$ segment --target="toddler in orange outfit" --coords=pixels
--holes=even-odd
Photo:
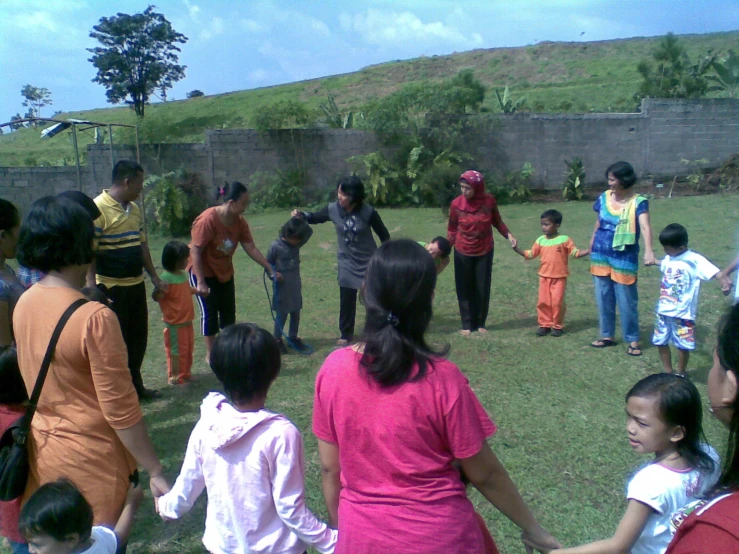
[[[164,270],[160,278],[169,285],[166,290],[154,289],[153,299],[159,303],[163,315],[164,329],[164,338],[168,369],[168,381],[171,386],[187,383],[191,378],[191,368],[193,360],[194,338],[193,322],[194,314],[192,296],[197,290],[190,285],[186,271],[189,258],[189,247],[180,241],[171,241],[165,245],[162,254],[162,265]]]
[[[564,217],[558,210],[548,210],[541,214],[541,225],[544,235],[538,238],[530,250],[521,251],[516,244],[512,247],[516,252],[528,260],[540,257],[539,280],[539,295],[537,307],[539,328],[536,335],[545,336],[551,332],[552,336],[559,337],[562,333],[565,311],[565,294],[567,278],[569,274],[568,265],[569,256],[580,258],[589,254],[589,249],[579,251],[568,236],[559,234],[559,228]]]

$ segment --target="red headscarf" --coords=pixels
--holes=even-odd
[[[474,170],[469,170],[460,175],[460,181],[464,180],[471,186],[475,196],[468,200],[463,194],[461,204],[459,208],[464,211],[470,212],[477,211],[483,204],[488,196],[490,196],[485,190],[485,184],[483,175],[479,172]]]

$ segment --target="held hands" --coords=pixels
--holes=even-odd
[[[157,499],[167,493],[171,488],[165,477],[161,474],[154,476],[150,476],[150,481],[149,481],[151,493],[155,500],[155,506],[156,504],[156,499]]]
[[[153,276],[151,280],[156,290],[162,291],[166,291],[168,289],[169,285],[167,282],[163,281],[157,276]]]
[[[196,290],[196,294],[202,297],[207,297],[210,293],[210,288],[208,287],[206,282],[202,281],[203,282],[198,282]]]
[[[724,295],[728,295],[731,291],[732,287],[732,282],[730,277],[723,272],[721,272],[716,276],[720,283],[722,292]]]
[[[291,213],[291,217],[296,217],[300,219],[304,218],[303,217],[302,212],[296,209],[294,209]]]
[[[516,248],[517,244],[517,240],[510,232],[507,237],[509,241],[512,248]]]
[[[522,530],[521,539],[528,554],[532,554],[536,551],[542,554],[548,554],[552,551],[562,548],[562,544],[557,541],[552,535],[542,528],[534,533],[529,533]]]
[[[644,265],[647,266],[656,265],[657,263],[655,256],[653,251],[649,250],[651,251],[646,251],[644,255]]]

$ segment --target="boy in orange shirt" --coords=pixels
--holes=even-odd
[[[537,336],[544,336],[550,333],[555,337],[560,337],[563,332],[563,323],[566,309],[565,304],[565,296],[567,277],[569,275],[568,264],[569,255],[578,258],[589,255],[589,249],[583,250],[578,250],[571,239],[565,235],[560,235],[558,231],[563,219],[562,214],[556,210],[548,210],[541,214],[541,225],[544,235],[538,238],[530,250],[523,251],[519,249],[517,245],[513,245],[513,250],[528,260],[541,256],[539,272],[539,295],[537,307],[539,328],[537,332]]]
[[[162,254],[162,266],[164,270],[160,278],[169,285],[166,290],[155,289],[152,296],[159,304],[163,314],[164,330],[164,338],[168,369],[168,381],[170,385],[185,384],[191,380],[191,368],[193,360],[194,338],[193,320],[194,314],[192,295],[197,293],[196,289],[191,287],[186,271],[189,259],[189,247],[180,241],[171,241],[165,245]]]

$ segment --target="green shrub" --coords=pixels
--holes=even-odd
[[[562,185],[563,195],[564,200],[581,200],[583,196],[584,179],[586,175],[581,157],[573,157],[571,161],[563,160],[567,168],[563,175],[566,179]]]
[[[147,178],[145,183],[147,208],[146,213],[152,230],[168,236],[184,236],[189,234],[193,221],[208,206],[207,193],[204,183],[198,174],[189,172],[185,170],[180,170],[176,172],[170,172],[160,176],[154,175]]]

